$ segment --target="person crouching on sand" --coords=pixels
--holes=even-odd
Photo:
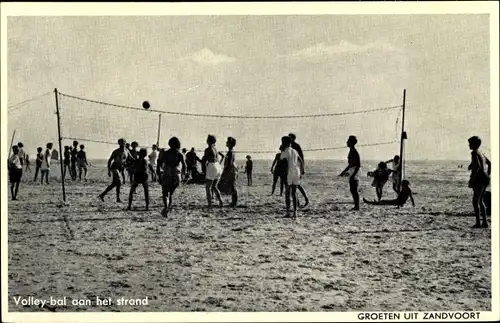
[[[397,199],[391,200],[369,201],[364,198],[363,199],[364,202],[368,204],[375,205],[391,205],[396,206],[399,208],[403,206],[407,202],[408,198],[411,200],[413,208],[415,205],[412,192],[409,186],[410,184],[408,180],[403,180],[401,190],[399,194],[398,195]]]
[[[222,173],[222,169],[218,159],[219,154],[215,146],[216,142],[216,137],[212,135],[208,135],[206,143],[207,142],[208,147],[205,150],[204,155],[202,159],[202,164],[205,165],[206,170],[205,174],[206,184],[205,184],[207,200],[209,208],[212,204],[213,194],[215,193],[216,197],[219,202],[220,207],[224,206],[223,205],[219,189],[217,187],[218,182]]]
[[[388,180],[392,170],[391,170],[387,168],[387,164],[384,162],[380,162],[378,165],[377,169],[372,172],[368,172],[368,174],[366,175],[373,177],[373,179],[372,186],[375,187],[378,200],[379,201],[381,200],[383,193],[383,189],[385,185]]]
[[[473,206],[476,219],[476,222],[473,228],[478,228],[480,227],[487,228],[488,226],[486,215],[486,209],[484,201],[484,194],[490,182],[491,164],[489,160],[479,149],[481,145],[481,138],[474,136],[468,139],[469,147],[472,150],[471,155],[471,163],[468,168],[471,172],[471,174],[468,186],[473,189]],[[482,216],[482,225],[480,219]]]

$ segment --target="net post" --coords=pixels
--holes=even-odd
[[[12,148],[15,136],[16,130],[14,130],[13,133],[11,140],[10,146],[8,154],[8,157],[10,160]]]
[[[61,135],[60,118],[59,106],[58,97],[58,92],[57,88],[54,89],[56,108],[57,121],[58,129],[58,133],[59,151],[60,149],[59,156],[59,161],[61,174],[61,178],[63,197],[63,201],[66,202],[65,183],[65,181],[63,171],[63,165],[62,158],[63,154],[62,149],[62,139]]]
[[[159,115],[158,125],[158,129],[157,142],[156,142],[158,149],[159,147],[160,138],[161,130],[161,112]]]
[[[406,97],[406,89],[404,89],[403,94],[402,115],[402,128],[401,132],[400,151],[400,161],[399,165],[400,169],[400,173],[398,187],[399,192],[401,189],[402,182],[404,175],[403,161],[404,161],[403,155],[404,153],[404,140],[406,139],[405,126],[405,117]]]

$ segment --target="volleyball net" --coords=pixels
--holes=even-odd
[[[306,106],[300,108],[308,113],[277,114],[271,110],[264,114],[252,114],[252,111],[234,109],[235,114],[218,114],[211,111],[200,111],[203,102],[195,102],[199,106],[188,105],[182,110],[169,109],[166,105],[156,102],[151,102],[151,108],[146,110],[141,106],[142,100],[129,105],[102,101],[95,98],[78,96],[56,90],[9,107],[8,112],[8,128],[10,133],[15,129],[17,134],[14,143],[22,140],[26,148],[45,147],[46,142],[52,142],[55,148],[59,148],[58,143],[59,135],[61,139],[61,146],[71,145],[73,139],[85,145],[88,159],[101,159],[109,157],[110,152],[116,147],[118,139],[123,138],[128,142],[137,141],[141,148],[151,149],[152,145],[158,143],[161,148],[167,148],[169,139],[174,136],[179,138],[183,147],[189,150],[192,146],[198,151],[205,149],[207,134],[216,135],[218,149],[223,152],[227,150],[225,146],[226,137],[233,137],[237,139],[236,153],[248,154],[257,159],[272,159],[278,151],[282,136],[292,133],[296,134],[297,139],[306,155],[306,159],[336,159],[345,157],[346,139],[351,135],[358,137],[358,145],[364,159],[385,160],[399,153],[401,137],[402,104],[396,104],[381,106],[375,103],[366,106],[336,106],[316,108]],[[59,113],[60,133],[58,133],[56,109],[56,96]],[[394,98],[395,102],[402,102],[400,98]]]

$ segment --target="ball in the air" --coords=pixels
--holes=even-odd
[[[148,109],[150,108],[150,103],[148,101],[144,101],[142,104],[142,107],[147,110]]]

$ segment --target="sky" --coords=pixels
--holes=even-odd
[[[369,15],[249,16],[9,17],[7,22],[8,42],[8,104],[12,105],[57,89],[65,94],[116,104],[140,108],[143,101],[150,101],[152,109],[175,112],[246,116],[278,116],[344,113],[403,105],[403,89],[407,89],[406,108],[406,158],[416,160],[467,160],[470,154],[466,140],[473,135],[481,136],[487,155],[490,142],[490,80],[489,15]],[[385,160],[398,153],[401,127],[401,108],[368,113],[317,118],[251,119],[228,119],[162,115],[160,146],[166,147],[170,136],[177,136],[185,148],[205,149],[207,133],[216,135],[218,148],[223,151],[227,135],[236,137],[238,151],[277,151],[281,136],[294,132],[303,149],[334,148],[340,149],[305,153],[307,159],[345,159],[347,152],[345,141],[349,135],[357,135],[360,146],[397,141],[391,144],[359,148],[362,159]],[[114,142],[121,137],[147,147],[155,143],[158,131],[158,115],[149,111],[133,111],[63,97],[59,97],[62,137]],[[9,109],[8,134],[16,130],[15,142],[22,141],[31,155],[48,141],[57,142],[57,129],[54,93]],[[86,145],[88,158],[106,158],[115,146],[79,140]],[[274,158],[274,153],[251,155],[255,158]],[[65,138],[63,145],[72,142]]]

